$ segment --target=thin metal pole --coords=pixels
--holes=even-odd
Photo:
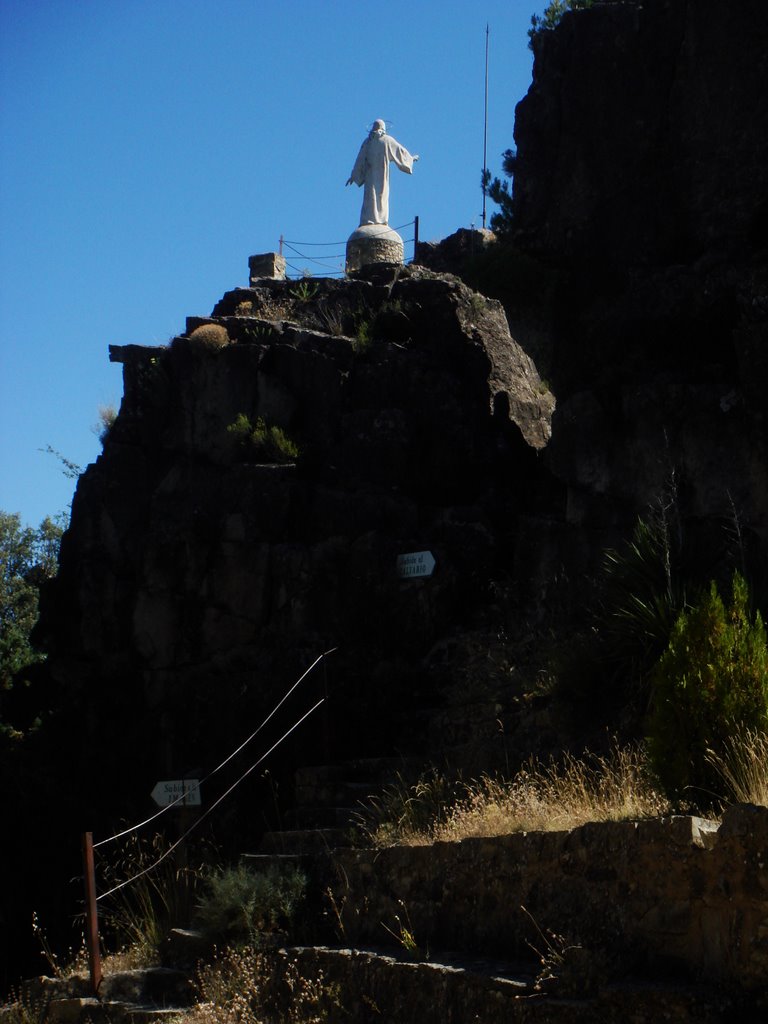
[[[283,256],[283,246],[284,238],[282,234],[281,233],[279,240],[279,255]]]
[[[90,983],[93,994],[97,996],[102,977],[102,973],[98,924],[93,844],[92,832],[85,832],[83,836],[82,846],[84,870],[86,917],[86,937],[89,954],[90,974]]]
[[[414,219],[414,256],[413,258],[415,263],[417,257],[417,251],[419,243],[419,217],[417,214]]]
[[[484,131],[483,154],[483,192],[482,225],[484,230],[486,227],[486,193],[487,163],[487,133],[488,111],[488,67],[489,45],[489,26],[487,23],[486,29],[485,64],[484,114]]]

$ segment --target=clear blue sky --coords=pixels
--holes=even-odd
[[[377,116],[391,121],[391,133],[421,159],[412,178],[395,175],[389,221],[396,226],[420,217],[422,239],[435,239],[480,222],[485,26],[490,23],[489,168],[499,174],[502,151],[513,145],[514,106],[529,88],[532,68],[526,29],[543,0],[392,0],[388,3],[348,0],[0,0],[0,510],[19,513],[30,526],[68,506],[74,487],[55,458],[38,450],[50,445],[84,468],[101,450],[95,431],[99,406],[118,405],[122,394],[121,366],[108,362],[108,344],[161,344],[184,329],[185,315],[207,315],[224,291],[247,284],[247,256],[276,249],[280,234],[291,240],[329,242],[345,239],[356,226],[362,193],[345,182],[368,124]]]

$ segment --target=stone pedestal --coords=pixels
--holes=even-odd
[[[284,280],[286,276],[286,263],[285,258],[277,253],[271,252],[270,253],[258,254],[249,257],[249,277],[251,285],[260,279]]]
[[[379,263],[400,264],[404,263],[404,244],[400,235],[387,225],[372,224],[359,226],[349,237],[346,247],[346,273],[353,272],[366,265]]]

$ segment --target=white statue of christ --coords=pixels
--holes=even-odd
[[[392,161],[401,171],[411,174],[414,162],[419,160],[419,155],[412,155],[392,137],[386,134],[385,122],[380,118],[373,122],[372,128],[362,145],[346,185],[354,183],[364,187],[364,196],[359,225],[376,224],[387,225],[389,214],[389,165]]]

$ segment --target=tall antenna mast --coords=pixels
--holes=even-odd
[[[487,133],[488,111],[488,65],[489,43],[489,26],[487,22],[486,29],[485,58],[485,79],[484,102],[484,130],[483,153],[483,191],[482,224],[484,230],[486,227],[486,194],[487,188],[486,184],[487,174]]]

